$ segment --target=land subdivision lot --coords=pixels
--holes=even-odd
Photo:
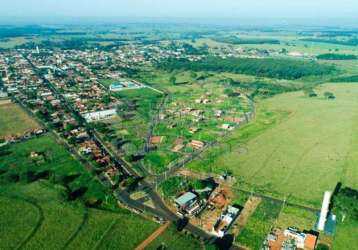
[[[0,102],[0,137],[8,136],[21,135],[26,132],[39,128],[39,125],[30,117],[16,104],[2,101],[4,102]]]
[[[222,154],[211,157],[210,164],[205,161],[197,161],[190,165],[193,170],[206,171],[222,172],[229,169],[235,175],[241,188],[268,193],[282,198],[287,197],[291,200],[312,206],[319,207],[323,192],[327,190],[333,190],[337,183],[341,181],[346,185],[357,189],[358,177],[356,163],[358,159],[358,138],[357,134],[358,124],[358,85],[350,84],[327,84],[317,88],[318,97],[313,98],[305,97],[302,92],[295,92],[279,95],[258,103],[258,113],[288,113],[273,124],[269,120],[266,125],[260,118],[247,127],[253,131],[254,135],[239,133],[249,138],[245,144],[239,143],[234,144]],[[333,92],[336,98],[332,100],[325,99],[322,94],[327,91]],[[260,133],[256,133],[252,128],[256,122],[260,122]]]

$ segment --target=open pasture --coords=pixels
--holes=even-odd
[[[39,125],[22,110],[17,104],[9,103],[0,103],[0,137],[6,136],[17,135],[21,135],[26,132],[39,128]]]
[[[258,114],[267,111],[274,113],[287,112],[289,115],[273,126],[260,124],[266,128],[264,132],[251,136],[246,134],[250,139],[245,144],[241,143],[234,144],[223,153],[210,157],[210,163],[197,161],[190,165],[193,170],[221,172],[228,170],[232,172],[237,179],[239,187],[249,190],[254,190],[282,198],[286,197],[290,200],[316,207],[320,206],[323,192],[327,190],[333,190],[338,182],[342,182],[346,185],[357,189],[358,177],[356,163],[358,159],[357,149],[358,145],[357,127],[358,121],[357,113],[358,109],[358,85],[350,84],[328,84],[317,88],[318,97],[314,98],[305,97],[302,92],[295,92],[279,95],[263,101],[258,104]],[[327,91],[333,92],[337,97],[333,100],[324,99],[323,93]],[[255,126],[255,122],[260,122],[260,117],[247,127]]]

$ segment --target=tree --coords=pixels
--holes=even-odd
[[[324,97],[328,99],[335,99],[335,95],[331,92],[327,92],[329,91],[325,92],[324,93]]]
[[[193,71],[190,72],[190,77],[193,78],[197,78],[197,73]]]
[[[175,85],[177,80],[175,76],[171,76],[169,80],[170,83],[174,85]]]
[[[310,97],[316,97],[317,95],[312,88],[307,88],[309,89],[304,89],[304,92],[305,96]]]
[[[224,94],[228,96],[233,96],[234,95],[234,91],[230,88],[226,88],[224,91]]]
[[[329,247],[326,245],[322,243],[319,243],[316,248],[318,250],[329,250]]]

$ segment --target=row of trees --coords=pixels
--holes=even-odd
[[[298,79],[307,76],[331,74],[334,70],[334,66],[319,64],[313,61],[267,58],[263,59],[251,58],[228,58],[224,59],[216,57],[208,57],[199,61],[191,61],[184,59],[171,59],[165,60],[157,64],[157,68],[168,71],[181,70],[204,71],[229,72],[259,76],[283,79]]]
[[[344,39],[337,39],[329,38],[331,39],[321,38],[305,38],[307,39],[302,39],[300,40],[311,42],[315,42],[324,43],[333,44],[349,46],[357,46],[358,44],[358,38],[353,38],[342,40]]]
[[[304,92],[305,96],[310,97],[316,97],[319,95],[311,88],[306,88],[308,89],[304,89]],[[327,99],[335,99],[335,97],[334,93],[327,91],[325,92],[324,92],[323,96]]]
[[[280,41],[276,39],[262,38],[242,38],[235,36],[229,36],[227,37],[217,37],[213,38],[214,41],[223,42],[221,43],[240,44],[280,44]]]
[[[324,60],[356,60],[357,58],[357,56],[356,55],[348,54],[342,54],[326,53],[327,54],[322,54],[317,56],[317,59]]]

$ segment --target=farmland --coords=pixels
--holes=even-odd
[[[2,239],[0,243],[0,249],[7,249],[21,246],[27,249],[42,249],[46,248],[59,249],[66,246],[70,249],[87,249],[97,247],[108,247],[116,245],[119,249],[132,249],[149,235],[157,226],[157,224],[123,210],[113,211],[109,211],[87,208],[78,202],[66,202],[63,198],[63,189],[59,186],[54,186],[46,181],[41,181],[28,184],[19,184],[0,187],[0,211],[2,211],[1,224],[7,227],[1,227]],[[129,245],[123,238],[131,240]],[[13,217],[17,220],[8,220]]]
[[[0,137],[15,135],[21,135],[26,132],[39,128],[39,125],[24,112],[18,105],[10,103],[2,104],[0,102]]]
[[[259,116],[247,130],[258,122],[263,132],[256,134],[246,134],[251,138],[244,143],[234,143],[228,151],[219,155],[215,154],[215,149],[207,154],[212,164],[208,164],[204,161],[196,161],[188,167],[200,171],[207,171],[222,172],[229,169],[236,177],[240,187],[249,190],[253,189],[279,197],[287,197],[291,200],[318,207],[322,197],[322,193],[326,190],[333,190],[337,182],[341,181],[347,185],[357,188],[358,179],[354,163],[357,159],[356,150],[357,146],[356,129],[357,120],[356,111],[358,87],[354,85],[344,84],[327,84],[316,89],[320,97],[314,98],[305,97],[301,92],[283,94],[260,102],[258,106],[260,110],[258,113],[271,112],[272,114],[284,112],[288,113],[273,126],[269,120],[265,125]],[[325,91],[335,92],[336,100],[327,100],[322,96]],[[303,187],[310,187],[310,193]],[[238,134],[242,136],[244,129]]]
[[[107,189],[103,186],[70,154],[68,152],[63,145],[57,143],[53,136],[48,135],[37,138],[31,139],[21,143],[13,144],[4,148],[0,148],[1,155],[0,162],[0,181],[5,183],[24,182],[30,182],[45,178],[50,179],[57,184],[61,184],[66,186],[66,194],[69,199],[78,199],[84,202],[101,204],[105,207],[109,207],[113,206],[113,200],[111,195],[107,194]],[[71,196],[80,190],[83,190],[80,195]],[[36,157],[32,156],[36,153]]]

